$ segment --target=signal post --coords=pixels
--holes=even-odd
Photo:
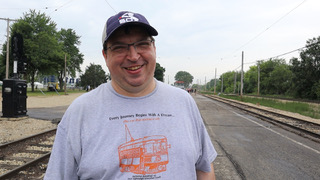
[[[26,61],[23,57],[23,39],[21,34],[17,34],[17,33],[12,36],[11,41],[11,48],[12,56],[14,61],[13,65],[13,77],[8,79],[3,80],[2,95],[3,100],[2,101],[2,109],[3,117],[8,117],[8,118],[12,117],[14,118],[18,117],[27,116],[26,100],[27,98],[27,84],[25,80],[19,80],[19,74],[25,73],[26,67]]]

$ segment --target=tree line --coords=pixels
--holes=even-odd
[[[23,40],[23,55],[27,63],[27,69],[24,78],[25,79],[32,84],[32,92],[34,89],[33,85],[37,77],[45,75],[56,75],[60,83],[60,87],[62,90],[65,68],[65,61],[67,58],[66,69],[67,73],[73,77],[75,77],[76,72],[81,72],[80,66],[83,62],[83,55],[79,50],[80,38],[73,29],[61,29],[58,31],[56,27],[57,24],[48,16],[43,13],[37,12],[33,9],[28,12],[23,14],[21,18],[11,26],[11,36],[16,33],[22,34]],[[6,60],[6,52],[2,51],[0,58],[1,67],[0,72],[1,79],[4,79]],[[12,65],[12,56],[10,53],[9,63]],[[3,50],[6,49],[6,42],[3,46]],[[12,74],[12,67],[8,73]]]
[[[33,85],[37,77],[48,75],[54,75],[58,77],[60,88],[62,90],[65,68],[65,61],[66,59],[66,73],[75,78],[77,72],[81,72],[81,66],[84,60],[83,55],[79,49],[80,43],[80,36],[72,29],[63,29],[57,30],[57,24],[48,16],[43,13],[30,10],[11,26],[11,36],[16,33],[22,34],[23,37],[24,57],[27,61],[27,68],[26,73],[23,78],[32,84],[32,91],[35,89]],[[278,58],[262,61],[258,61],[256,65],[250,67],[248,71],[244,72],[244,80],[243,93],[250,94],[273,95],[288,96],[297,98],[310,99],[320,99],[320,37],[308,39],[304,49],[300,51],[300,58],[291,58],[288,65],[284,59]],[[234,93],[236,94],[240,92],[240,85],[241,71],[229,71],[221,75],[216,81],[216,91],[226,93]],[[89,64],[81,78],[81,85],[95,87],[112,78],[105,73],[100,65]],[[189,73],[184,71],[180,71],[175,75],[175,80],[184,82],[187,88],[193,81],[193,76]],[[5,75],[6,59],[6,43],[4,43],[0,57],[0,79],[4,79]],[[164,76],[165,68],[157,63],[154,77],[160,81],[164,81]],[[203,87],[207,90],[214,90],[215,79],[212,79]],[[12,65],[12,55],[10,54],[10,65]],[[12,67],[9,72],[12,74]],[[99,82],[96,78],[99,77]]]
[[[57,24],[48,16],[44,13],[38,12],[34,10],[29,10],[29,12],[24,13],[22,17],[15,22],[11,27],[10,35],[11,37],[16,33],[21,34],[23,39],[23,57],[27,63],[26,74],[22,78],[31,83],[32,91],[34,91],[34,82],[39,78],[49,75],[53,75],[57,77],[61,90],[63,90],[65,73],[72,77],[76,77],[76,72],[81,73],[81,66],[84,60],[84,55],[80,52],[79,47],[81,43],[80,38],[73,29],[63,29],[57,30]],[[85,87],[89,85],[94,88],[105,82],[112,77],[108,76],[100,65],[90,64],[85,71],[80,77],[80,84],[78,85]],[[0,78],[1,80],[5,78],[6,68],[6,43],[4,43],[0,57]],[[164,79],[165,68],[161,67],[159,63],[157,63],[154,77],[162,82]],[[13,71],[12,65],[13,61],[12,53],[10,53],[9,62],[10,66],[9,71],[10,77],[12,77]],[[12,44],[10,40],[8,44]]]
[[[263,61],[258,61],[255,65],[250,67],[248,71],[244,72],[243,87],[243,93],[248,94],[253,94],[268,95],[275,95],[306,99],[320,100],[320,37],[307,40],[306,45],[300,52],[300,58],[295,57],[290,59],[289,63],[286,63],[285,59],[278,58],[270,59]],[[240,85],[241,71],[228,71],[230,72],[223,73],[216,82],[216,92],[231,93],[240,94]],[[215,80],[213,79],[205,85],[206,90],[214,91]]]

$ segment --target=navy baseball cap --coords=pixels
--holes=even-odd
[[[115,15],[110,17],[105,24],[102,36],[102,44],[104,44],[113,33],[114,32],[119,28],[126,25],[140,25],[144,27],[148,32],[151,36],[157,36],[158,34],[157,30],[151,26],[147,20],[144,16],[140,14],[127,11],[122,11]]]

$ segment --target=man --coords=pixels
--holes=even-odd
[[[45,177],[45,179],[123,179],[127,180],[144,179],[174,180],[215,179],[212,162],[217,155],[206,130],[197,107],[191,96],[183,90],[170,86],[158,81],[153,78],[156,64],[156,50],[154,38],[158,33],[141,14],[129,12],[122,12],[110,17],[106,23],[102,37],[103,48],[102,52],[113,81],[102,85],[76,99],[69,107],[59,125],[55,141]]]

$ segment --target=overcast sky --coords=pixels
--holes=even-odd
[[[101,37],[104,24],[107,19],[118,12],[125,10],[141,13],[147,18],[150,24],[158,30],[159,34],[156,38],[157,56],[157,62],[166,69],[164,82],[172,84],[174,80],[174,75],[179,71],[186,71],[195,77],[193,83],[204,83],[215,77],[215,69],[217,69],[217,77],[228,71],[241,70],[241,52],[244,51],[244,71],[248,70],[249,66],[255,65],[255,61],[271,58],[305,46],[308,39],[320,36],[320,0],[205,0],[116,0],[95,0],[91,1],[85,0],[0,0],[0,18],[18,19],[31,8],[46,14],[57,24],[57,30],[70,28],[75,30],[81,41],[80,50],[84,55],[83,71],[91,63],[102,65],[105,71],[109,73],[101,53],[102,46]],[[6,41],[6,21],[0,19],[0,46]],[[293,57],[299,57],[298,51],[281,57],[288,61]]]

